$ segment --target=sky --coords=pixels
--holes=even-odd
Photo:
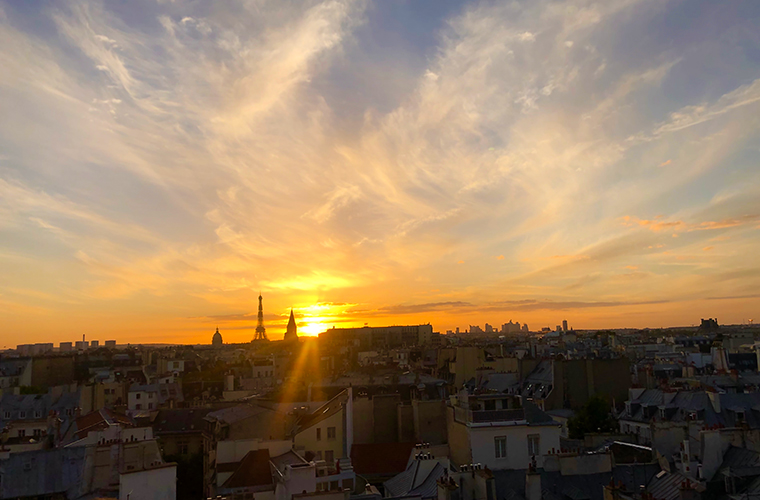
[[[659,327],[698,324],[701,317],[717,317],[720,323],[741,323],[757,317],[760,295],[760,3],[671,0],[385,1],[184,0],[58,1],[0,1],[0,313],[3,331],[0,347],[88,338],[124,342],[209,342],[217,325],[226,342],[246,342],[254,336],[258,293],[264,296],[265,324],[271,339],[281,338],[292,306],[302,334],[316,334],[328,327],[431,323],[436,331],[519,320],[535,330],[567,321],[575,328]]]

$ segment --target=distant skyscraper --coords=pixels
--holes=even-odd
[[[255,336],[253,340],[256,341],[261,340],[266,341],[268,340],[265,328],[263,324],[263,301],[261,293],[258,298],[259,303],[258,306],[258,318]]]
[[[568,330],[568,324],[567,320],[563,320],[562,324],[562,328],[564,332],[567,332]]]
[[[297,341],[298,339],[297,330],[297,326],[294,317],[293,309],[291,307],[291,312],[289,320],[284,338],[284,341]]]

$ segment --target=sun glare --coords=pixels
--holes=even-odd
[[[317,336],[331,327],[335,324],[335,319],[341,317],[343,307],[335,305],[331,303],[317,303],[308,306],[297,308],[299,319],[301,323],[298,328],[299,334],[309,336]]]

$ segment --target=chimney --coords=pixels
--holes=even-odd
[[[611,479],[608,485],[604,486],[603,496],[604,500],[620,500],[620,487],[615,483],[614,479]],[[644,496],[642,492],[642,500],[648,500]]]
[[[709,398],[714,410],[717,413],[721,413],[720,394],[714,391],[707,391],[707,394]]]
[[[701,495],[697,490],[693,489],[691,481],[688,479],[682,482],[679,491],[679,496],[680,500],[700,500]]]
[[[526,473],[526,479],[525,496],[526,500],[542,500],[542,495],[541,478],[540,474],[531,463]]]

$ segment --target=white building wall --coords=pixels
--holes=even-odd
[[[176,500],[176,465],[172,464],[159,468],[123,474],[120,474],[119,500]]]
[[[539,448],[540,452],[536,457],[538,467],[543,467],[543,457],[553,448],[559,451],[561,429],[560,425],[552,426],[539,426],[516,425],[512,426],[474,427],[469,428],[473,463],[479,463],[493,470],[514,469],[525,469],[531,461],[531,456],[528,452],[528,436],[534,434],[540,434]],[[496,452],[494,439],[501,436],[505,436],[507,441],[506,448],[507,456],[503,458],[496,458]]]

